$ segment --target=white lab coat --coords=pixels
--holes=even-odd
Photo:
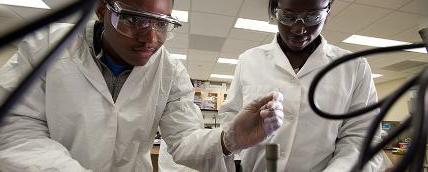
[[[0,171],[67,171],[74,172],[85,171],[82,167],[95,171],[118,171],[122,172],[147,171],[152,171],[150,152],[159,125],[164,138],[168,144],[169,152],[173,155],[176,162],[181,163],[201,171],[225,171],[229,168],[233,170],[233,157],[227,157],[223,155],[220,141],[221,130],[204,130],[202,116],[198,108],[193,103],[193,89],[188,75],[182,64],[176,60],[170,59],[168,53],[164,47],[157,51],[145,66],[135,67],[122,88],[115,104],[102,75],[93,58],[93,21],[85,30],[75,38],[65,50],[42,76],[38,78],[32,88],[6,118],[0,129]],[[15,88],[19,78],[23,78],[25,72],[31,69],[48,48],[61,37],[67,29],[61,26],[51,26],[24,40],[19,46],[19,50],[0,71],[0,92],[2,97]]]
[[[224,122],[228,122],[238,111],[244,105],[254,98],[271,91],[280,91],[284,96],[284,124],[268,141],[280,144],[280,156],[278,171],[301,172],[317,172],[321,171],[330,172],[342,172],[349,171],[358,157],[362,141],[373,115],[345,120],[327,120],[316,115],[308,105],[308,89],[314,77],[321,68],[333,60],[350,52],[328,44],[323,37],[322,42],[297,74],[293,70],[287,58],[279,46],[275,37],[272,43],[253,48],[240,55],[239,62],[235,71],[235,76],[228,94],[228,99],[221,108],[220,113],[224,118]],[[328,74],[319,85],[316,92],[316,103],[325,111],[336,113],[341,113],[360,108],[377,101],[377,96],[369,65],[365,59],[359,59],[340,66]],[[259,145],[242,151],[240,156],[242,160],[241,164],[244,172],[252,171],[259,172],[266,169],[264,144]],[[378,171],[381,167],[382,158],[377,157],[366,170],[371,171]]]
[[[197,172],[197,170],[192,169],[182,165],[178,164],[175,163],[172,157],[167,151],[167,146],[163,139],[162,138],[159,148],[158,169],[159,172]]]

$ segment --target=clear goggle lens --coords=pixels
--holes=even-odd
[[[118,32],[128,37],[133,38],[140,34],[144,34],[146,32],[154,29],[159,36],[163,36],[167,33],[172,32],[173,30],[181,25],[178,20],[166,15],[149,13],[150,12],[143,12],[128,10],[122,8],[123,4],[119,2],[114,2],[112,5],[108,4],[107,7],[111,12],[111,23],[116,30]]]
[[[304,13],[295,13],[286,11],[279,9],[277,9],[276,14],[276,18],[281,24],[285,25],[290,26],[294,24],[298,21],[302,22],[305,26],[312,26],[320,24],[320,23],[326,19],[328,13],[327,9],[316,11]]]

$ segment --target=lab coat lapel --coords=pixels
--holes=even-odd
[[[88,50],[85,48],[87,50],[83,50],[82,55],[78,55],[78,56],[73,58],[73,61],[77,64],[79,69],[93,86],[94,88],[100,92],[103,96],[105,98],[112,104],[114,104],[114,102],[108,88],[106,83],[102,74]]]
[[[277,68],[282,70],[286,72],[290,75],[294,77],[296,77],[294,70],[293,70],[289,61],[285,54],[280,47],[277,41],[277,36],[275,36],[273,41],[271,44],[272,48],[271,52],[273,57],[274,63]]]
[[[328,57],[329,47],[326,40],[321,36],[321,43],[313,53],[311,54],[302,68],[297,74],[297,75],[299,78],[317,69],[325,66],[330,62],[330,58]]]
[[[139,94],[137,90],[136,89],[144,90],[148,87],[156,85],[155,81],[154,79],[155,75],[159,75],[159,73],[156,73],[157,69],[158,69],[161,57],[164,53],[162,52],[164,49],[162,46],[157,52],[152,55],[147,63],[143,66],[135,66],[122,87],[116,101],[116,105],[120,106],[128,100],[131,99]]]
[[[93,28],[94,24],[93,22],[89,22],[85,31],[80,33],[78,37],[77,41],[75,41],[77,46],[69,50],[72,60],[76,63],[79,69],[93,86],[97,90],[102,94],[104,98],[106,98],[109,103],[114,104],[114,102],[108,88],[103,76],[99,68],[94,60],[95,56],[92,49]]]

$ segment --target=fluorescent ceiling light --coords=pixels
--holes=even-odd
[[[379,38],[366,36],[357,35],[353,35],[341,42],[347,43],[361,45],[369,46],[374,47],[383,47],[394,46],[412,44],[408,42],[407,42],[392,40]],[[427,53],[427,52],[425,48],[417,48],[419,49],[414,49],[404,50],[407,51],[422,53]]]
[[[420,53],[427,53],[427,49],[425,48],[418,48],[416,49],[410,49],[405,51],[408,51]]]
[[[171,15],[179,20],[179,21],[184,22],[188,22],[188,11],[173,10]]]
[[[50,9],[50,8],[46,3],[41,0],[0,0],[0,4],[16,6],[28,7],[37,8],[46,9]]]
[[[238,63],[238,59],[234,59],[224,58],[219,58],[217,62],[218,63],[233,64],[237,64]]]
[[[215,74],[211,74],[210,77],[213,78],[228,79],[233,79],[234,77],[235,76],[227,75]]]
[[[179,54],[170,54],[170,55],[173,59],[186,60],[187,59],[187,55]]]
[[[264,21],[254,20],[250,19],[238,18],[237,22],[236,22],[234,27],[243,29],[259,31],[266,32],[277,33],[278,31],[278,27],[277,25],[269,24],[268,22]]]
[[[372,77],[373,79],[378,78],[384,76],[381,74],[372,74]]]
[[[410,43],[406,42],[391,40],[385,39],[372,37],[357,35],[353,35],[341,42],[347,43],[370,46],[375,47],[382,47],[393,46],[409,44]]]

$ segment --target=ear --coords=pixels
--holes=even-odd
[[[331,12],[334,0],[329,0],[329,10],[328,8],[329,11],[326,17],[326,20],[324,22],[325,25],[328,21],[331,14]]]
[[[95,11],[98,18],[99,22],[103,23],[104,21],[104,17],[107,9],[106,8],[106,2],[105,0],[102,0],[98,1],[96,9],[96,11]]]

